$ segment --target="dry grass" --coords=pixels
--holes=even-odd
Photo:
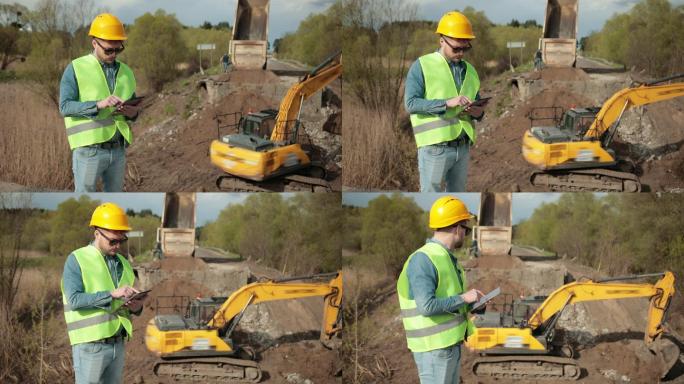
[[[408,127],[405,129],[393,124],[394,119],[388,112],[371,110],[347,98],[342,112],[343,116],[343,185],[351,189],[366,190],[397,190],[414,191],[418,190],[417,152],[415,144]],[[407,121],[407,117],[395,119],[401,121]]]
[[[0,142],[0,181],[20,184],[35,190],[63,190],[70,189],[72,184],[71,163],[71,153],[66,138],[64,123],[56,106],[31,90],[25,82],[12,82],[8,83],[0,83],[0,104],[5,112],[0,114],[0,127],[2,127],[2,138]]]
[[[38,302],[45,297],[57,297],[61,298],[60,288],[61,270],[54,270],[46,271],[33,268],[23,270],[19,284],[19,288],[16,299],[16,303],[17,307],[22,308],[30,307],[34,303]]]
[[[10,319],[0,324],[0,337],[3,341],[0,345],[0,383],[52,383],[71,382],[73,376],[70,349],[61,307],[61,295],[59,289],[59,282],[62,272],[53,268],[40,270],[31,268],[23,271],[20,282],[19,291],[11,315],[1,314],[3,319]]]

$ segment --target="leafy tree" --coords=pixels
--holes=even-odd
[[[508,23],[508,26],[514,27],[515,28],[520,27],[520,22],[516,19],[512,19],[512,21]]]
[[[232,28],[229,22],[225,21],[221,21],[214,26],[215,29],[219,29],[232,30]]]
[[[178,44],[181,39],[182,26],[173,14],[167,14],[162,10],[157,10],[154,15],[147,13],[136,19],[128,34],[127,49],[121,59],[128,63],[134,70],[140,71],[155,91],[161,90],[164,84],[175,79],[180,73],[175,67],[187,58],[189,53],[186,47],[182,44]]]
[[[591,34],[586,40],[585,48],[588,54],[600,57],[645,71],[652,76],[665,76],[684,71],[684,41],[681,37],[684,26],[684,6],[673,6],[668,0],[642,0],[633,7],[629,12],[615,15],[607,21],[601,31]]]
[[[211,23],[212,22],[206,21],[201,25],[202,30],[203,29],[212,29],[213,27]]]
[[[71,198],[59,204],[56,211],[50,221],[50,253],[54,255],[61,255],[66,256],[74,250],[87,245],[92,239],[92,231],[89,227],[89,222],[93,211],[100,203],[99,201],[90,199],[87,195],[82,195],[78,200]]]
[[[425,212],[409,197],[405,197],[400,194],[396,193],[389,197],[382,195],[370,201],[367,208],[363,210],[361,235],[362,253],[366,259],[361,262],[373,268],[381,269],[393,275],[398,275],[401,270],[406,259],[409,255],[423,244],[428,234],[425,217]]]

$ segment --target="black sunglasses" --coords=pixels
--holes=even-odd
[[[125,243],[128,239],[127,236],[124,235],[124,237],[120,239],[111,239],[105,235],[102,231],[98,230],[98,231],[105,239],[109,241],[109,245],[112,246],[113,246]]]
[[[125,47],[124,48],[123,42],[120,48],[106,48],[100,44],[100,42],[96,39],[95,38],[96,43],[101,47],[106,55],[117,54],[118,54],[124,51]]]
[[[461,52],[466,52],[472,49],[472,46],[469,42],[467,46],[461,47],[456,47],[450,44],[446,37],[442,37],[445,42],[454,52],[454,53]]]
[[[472,230],[473,229],[464,225],[458,225],[465,229],[465,235],[467,236],[471,234]]]

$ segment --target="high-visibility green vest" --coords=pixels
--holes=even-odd
[[[425,84],[425,99],[429,100],[440,99],[448,99],[459,96],[465,96],[474,101],[480,88],[479,77],[474,67],[464,59],[466,70],[465,78],[461,87],[460,94],[457,89],[451,69],[447,60],[438,51],[419,58]],[[416,143],[418,147],[450,141],[459,137],[463,130],[474,144],[476,137],[476,132],[473,127],[470,115],[463,113],[463,107],[448,108],[443,115],[419,114],[412,114],[410,118]]]
[[[119,62],[119,68],[117,74],[114,92],[110,92],[101,64],[93,54],[89,54],[71,61],[74,70],[79,90],[79,101],[98,101],[106,98],[111,95],[115,95],[124,100],[130,99],[135,92],[136,82],[132,71],[126,64]],[[113,115],[115,107],[109,107],[99,111],[95,119],[73,116],[64,117],[68,141],[71,149],[109,141],[115,135],[117,128],[130,145],[132,139],[130,129],[123,115],[119,114]]]
[[[71,345],[89,342],[111,337],[123,326],[129,338],[133,331],[129,310],[123,306],[123,299],[112,299],[110,310],[98,309],[85,309],[71,310],[64,292],[63,279],[61,285],[66,323]],[[99,250],[92,245],[88,245],[73,252],[81,269],[85,293],[94,293],[104,291],[110,292],[116,288],[103,256]],[[135,277],[130,264],[122,255],[116,254],[123,266],[123,273],[117,286],[133,286]]]
[[[403,324],[406,334],[408,348],[413,352],[424,352],[448,347],[463,341],[466,335],[474,332],[474,325],[468,317],[468,305],[462,306],[456,314],[448,313],[430,316],[424,316],[419,313],[415,300],[409,298],[409,282],[407,272],[407,268],[412,257],[419,252],[426,254],[436,268],[438,275],[438,282],[435,292],[435,298],[446,298],[464,293],[467,287],[464,270],[458,264],[458,273],[449,253],[441,244],[429,242],[408,257],[397,283],[397,288]]]

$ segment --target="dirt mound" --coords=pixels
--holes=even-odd
[[[325,348],[319,341],[303,341],[294,343],[277,346],[266,351],[262,355],[263,363],[260,363],[268,378],[263,382],[300,384],[313,383],[333,383],[340,382],[343,367],[337,352]]]
[[[489,256],[481,256],[475,259],[475,263],[473,267],[488,269],[487,268],[507,269],[518,268],[523,266],[523,262],[516,257],[511,256],[507,255],[491,255]]]
[[[267,84],[270,82],[278,82],[280,81],[279,77],[270,71],[260,70],[234,70],[227,73],[216,76],[216,80],[221,81],[227,81],[233,83]]]
[[[536,80],[541,79],[547,81],[578,81],[588,80],[589,76],[582,70],[578,68],[557,68],[547,67],[541,71],[528,74],[527,78],[531,80]]]
[[[528,115],[533,107],[559,107],[564,108],[599,105],[616,91],[628,86],[635,75],[588,75],[577,68],[550,68],[540,72],[524,74],[520,77],[533,84],[526,88],[525,95],[532,94],[526,101],[521,101],[518,88],[508,86],[512,79],[499,79],[492,81],[494,87],[485,91],[494,97],[487,107],[484,120],[476,124],[478,139],[476,145],[472,147],[467,189],[471,191],[514,191],[541,191],[545,189],[532,187],[528,178],[535,169],[524,161],[521,152],[522,136],[531,125]],[[684,131],[680,128],[684,117],[684,97],[633,109],[626,112],[611,148],[615,150],[620,158],[630,159],[636,166],[636,170],[645,191],[684,191]],[[552,121],[536,121],[536,125],[551,125]]]
[[[255,93],[235,91],[222,98],[215,106],[206,104],[196,110],[191,108],[186,110],[187,117],[174,115],[156,124],[144,126],[134,125],[134,134],[139,142],[128,150],[129,173],[126,185],[132,190],[149,191],[198,191],[215,190],[214,180],[223,173],[212,165],[209,158],[209,148],[211,141],[218,137],[216,115],[235,112],[245,113],[266,108],[274,104],[272,100]],[[172,96],[166,105],[182,104],[186,97]],[[152,115],[163,114],[163,105],[154,105],[155,110],[161,107],[162,111],[151,111]],[[220,134],[236,133],[223,130]]]
[[[160,268],[164,270],[181,270],[202,269],[207,268],[207,264],[201,259],[192,257],[194,258],[166,258],[160,261],[159,264]]]

